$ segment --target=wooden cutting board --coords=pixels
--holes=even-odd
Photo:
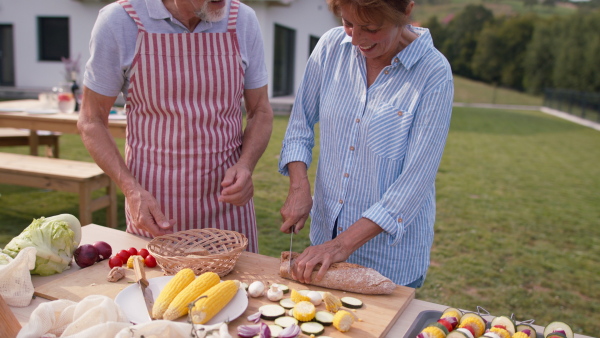
[[[353,312],[362,320],[353,324],[352,329],[344,334],[331,327],[326,327],[324,334],[333,337],[384,337],[413,298],[415,294],[414,289],[400,286],[390,295],[365,295],[339,291],[301,284],[279,277],[279,259],[252,253],[244,252],[231,273],[222,279],[237,279],[248,284],[257,280],[262,281],[267,284],[276,283],[281,283],[298,290],[307,289],[319,291],[328,291],[341,298],[347,295],[362,299],[364,307]],[[133,283],[134,275],[133,270],[128,270],[125,278],[115,283],[106,282],[106,277],[110,269],[107,261],[103,261],[84,269],[75,266],[70,270],[54,276],[33,278],[36,295],[48,299],[66,299],[74,301],[79,301],[89,295],[96,294],[105,295],[114,299],[119,292]],[[115,249],[124,249],[132,246],[138,248],[145,247],[148,240],[121,231],[98,226],[100,228],[88,228],[94,225],[88,225],[84,232],[82,243],[91,243],[97,240],[107,241]],[[230,332],[233,336],[237,336],[236,329],[238,325],[251,324],[245,317],[257,312],[258,308],[265,304],[275,304],[264,297],[250,298],[248,307],[244,314],[230,324]],[[146,269],[147,278],[163,276],[162,269],[158,268]],[[324,305],[320,305],[317,310],[325,310]],[[273,322],[266,321],[267,325]]]

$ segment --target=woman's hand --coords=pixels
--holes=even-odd
[[[294,230],[296,234],[303,228],[311,210],[313,202],[308,179],[302,181],[302,183],[297,186],[290,186],[289,192],[285,202],[280,211],[283,223],[280,230],[285,233],[290,233],[292,230],[292,226],[295,226]]]
[[[341,241],[334,239],[320,245],[312,246],[305,249],[303,253],[294,260],[291,271],[292,277],[302,283],[311,283],[311,276],[316,266],[322,264],[315,278],[317,282],[322,279],[332,263],[341,262],[345,261],[351,253],[343,246]]]
[[[129,205],[129,209],[133,226],[141,230],[147,231],[149,233],[154,237],[172,233],[172,229],[175,223],[175,220],[168,220],[161,210],[155,198],[147,191],[141,188],[137,189],[128,193],[126,197]]]

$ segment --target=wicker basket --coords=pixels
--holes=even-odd
[[[234,231],[211,228],[199,229],[182,231],[171,234],[156,237],[149,242],[147,247],[151,255],[155,257],[158,264],[167,275],[173,275],[183,268],[191,268],[196,275],[209,271],[216,272],[221,278],[231,271],[242,252],[246,249],[248,241],[245,235]]]

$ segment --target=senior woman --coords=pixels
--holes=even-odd
[[[323,35],[309,59],[302,83],[298,91],[282,147],[279,166],[280,172],[289,176],[290,184],[288,196],[281,210],[283,222],[280,231],[287,233],[300,231],[311,213],[310,237],[312,245],[304,250],[292,266],[292,275],[301,282],[310,283],[313,269],[319,268],[315,279],[320,280],[332,263],[345,261],[373,268],[400,285],[419,287],[423,284],[428,268],[434,233],[435,207],[435,180],[449,129],[453,96],[453,79],[449,64],[443,55],[434,48],[429,30],[408,24],[415,2],[407,0],[328,0],[329,9],[342,19],[343,26],[332,29]],[[320,130],[320,151],[313,199],[307,171],[311,163],[315,137],[314,126],[318,121]]]

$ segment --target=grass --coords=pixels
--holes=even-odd
[[[600,259],[600,207],[600,132],[537,112],[466,108],[455,108],[448,141],[437,179],[437,208],[436,233],[431,259],[431,266],[424,286],[417,291],[417,299],[473,310],[479,305],[495,315],[515,315],[517,320],[535,319],[535,323],[543,326],[556,319],[569,323],[577,333],[593,336],[600,332],[600,324],[594,317],[600,310],[600,276],[597,263]],[[280,220],[279,210],[284,201],[288,187],[287,179],[277,173],[278,154],[287,123],[287,116],[276,116],[271,141],[255,172],[255,200],[259,230],[259,245],[262,254],[278,257],[281,251],[288,250],[289,236],[279,232]],[[77,213],[77,195],[0,184],[0,247],[16,235],[36,217],[61,213]],[[62,135],[61,140],[61,157],[91,161],[77,135]],[[294,237],[294,248],[298,251],[310,244],[306,232]],[[123,198],[119,193],[120,228],[124,229]],[[4,152],[28,152],[26,147],[0,148]],[[94,214],[94,223],[105,224],[102,211]],[[314,166],[309,173],[314,178]]]
[[[540,106],[543,104],[543,100],[542,96],[533,96],[514,90],[498,87],[494,87],[486,83],[461,77],[454,75],[455,89],[454,102],[471,103],[488,103],[514,105],[523,105]]]

